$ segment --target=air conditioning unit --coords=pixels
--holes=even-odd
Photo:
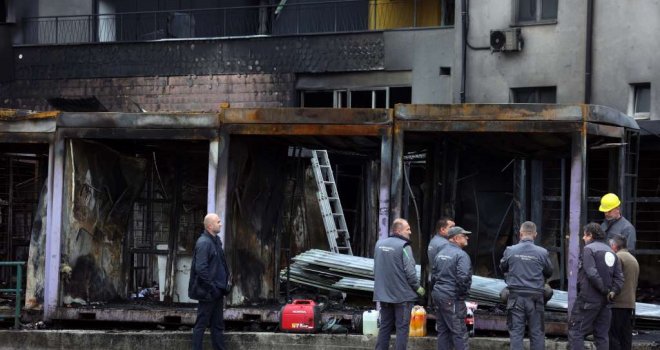
[[[508,28],[510,29],[496,30],[491,30],[490,35],[490,43],[491,51],[496,52],[506,52],[521,51],[523,47],[523,41],[520,28]]]

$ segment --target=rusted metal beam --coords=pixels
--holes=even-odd
[[[485,121],[481,120],[471,121],[467,120],[445,121],[439,121],[435,120],[431,121],[410,120],[402,121],[397,120],[395,124],[407,131],[442,132],[468,132],[477,133],[481,132],[520,133],[568,133],[580,130],[581,123],[577,122],[563,122],[563,123],[551,121],[495,121],[491,120]]]
[[[67,112],[61,113],[57,120],[57,124],[58,128],[62,127],[75,128],[104,128],[153,129],[217,129],[220,125],[217,114],[207,113],[128,113],[88,113]]]
[[[30,144],[45,143],[49,143],[53,141],[54,137],[54,133],[24,132],[19,133],[5,132],[0,132],[0,143],[23,143]],[[0,125],[0,130],[2,129],[2,125]]]
[[[315,124],[225,124],[222,128],[228,129],[231,134],[252,135],[316,135],[321,136],[325,135],[340,136],[380,136],[382,130],[390,126],[384,125],[362,125],[358,124],[342,125],[337,125],[329,124],[325,125]]]
[[[591,123],[587,123],[587,128],[588,126],[587,132],[589,135],[602,136],[617,138],[622,138],[624,135],[624,129],[623,127],[607,125],[593,123],[589,122]]]
[[[384,109],[346,108],[341,109],[335,108],[230,108],[228,109],[223,109],[220,114],[220,121],[224,124],[333,124],[352,124],[357,125],[380,124],[391,124],[392,118],[388,110]]]
[[[474,314],[474,330],[476,334],[482,331],[495,331],[506,332],[508,331],[507,320],[507,316],[504,314],[497,314],[482,311]],[[554,335],[565,336],[567,333],[567,323],[563,314],[560,316],[555,313],[550,313],[546,312],[546,315],[559,316],[557,317],[547,317],[544,321],[546,335]]]
[[[66,138],[84,138],[107,139],[131,139],[135,140],[150,139],[179,140],[206,140],[211,139],[217,135],[217,129],[147,129],[125,128],[104,128],[106,129],[75,127],[77,128],[70,128],[57,128]]]

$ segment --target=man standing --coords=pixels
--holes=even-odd
[[[432,278],[434,282],[432,296],[437,309],[436,319],[438,335],[437,350],[448,349],[452,347],[456,350],[463,350],[468,348],[468,334],[465,319],[467,312],[465,301],[472,282],[472,270],[470,258],[463,250],[468,244],[468,236],[471,232],[467,231],[460,227],[456,226],[448,230],[448,244],[444,245],[436,255],[433,264],[433,274]]]
[[[610,246],[621,262],[624,280],[623,287],[620,294],[615,297],[612,306],[612,319],[609,333],[610,349],[614,350],[623,349],[632,349],[632,333],[633,329],[632,324],[632,318],[634,314],[636,298],[636,291],[639,274],[639,264],[633,255],[629,253],[626,247],[626,242],[624,236],[616,235],[609,240]]]
[[[415,263],[410,245],[411,228],[406,220],[399,218],[392,223],[391,234],[388,238],[378,240],[375,247],[374,268],[374,295],[373,300],[380,303],[380,326],[376,346],[377,350],[388,350],[391,331],[396,328],[396,339],[395,350],[406,350],[408,340],[411,311],[417,296],[424,296],[425,290],[421,286],[415,270]]]
[[[530,350],[540,350],[545,349],[544,316],[544,290],[545,280],[552,276],[553,266],[549,259],[547,250],[534,244],[534,240],[537,236],[536,225],[528,220],[521,225],[519,233],[520,240],[518,244],[507,247],[500,262],[500,268],[505,275],[505,279],[509,290],[509,294],[507,302],[507,322],[510,335],[510,350],[522,350],[526,322],[529,326]]]
[[[447,217],[443,217],[437,221],[436,226],[436,234],[434,234],[429,244],[427,252],[428,256],[429,265],[432,267],[434,259],[437,253],[444,245],[448,243],[447,237],[449,229],[455,226],[455,222],[451,218]]]
[[[193,331],[193,350],[202,350],[204,332],[210,323],[213,350],[225,350],[223,333],[224,329],[223,311],[224,295],[228,292],[229,272],[226,262],[221,239],[217,236],[222,225],[218,215],[211,213],[204,218],[205,230],[197,240],[194,251],[188,292],[191,299],[199,300],[196,322]]]
[[[605,233],[597,223],[588,223],[583,230],[583,238],[585,245],[579,260],[578,283],[578,294],[570,315],[568,327],[568,337],[570,349],[575,350],[584,350],[584,337],[592,332],[597,350],[609,350],[609,340],[608,336],[611,318],[610,308],[609,304],[621,290],[623,283],[623,276],[620,262],[609,246],[604,243]]]
[[[605,219],[601,226],[606,235],[607,240],[611,238],[615,235],[621,235],[626,239],[627,245],[630,252],[634,252],[636,245],[636,231],[633,225],[625,218],[621,214],[620,207],[621,203],[617,195],[612,193],[608,193],[601,198],[599,210],[604,213]]]

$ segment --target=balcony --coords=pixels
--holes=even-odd
[[[437,0],[341,0],[337,1],[309,2],[281,1],[278,5],[266,6],[249,6],[161,11],[133,12],[71,16],[29,17],[23,20],[24,44],[64,44],[102,42],[135,42],[174,39],[296,35],[305,34],[354,32],[400,28],[433,27],[443,25],[453,25],[453,6],[443,8]]]

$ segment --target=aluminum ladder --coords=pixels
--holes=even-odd
[[[327,235],[331,252],[353,255],[352,249],[350,243],[350,237],[342,207],[338,193],[333,173],[326,150],[312,150],[312,157],[311,159],[314,176],[318,187],[317,196],[322,215],[324,225]]]

